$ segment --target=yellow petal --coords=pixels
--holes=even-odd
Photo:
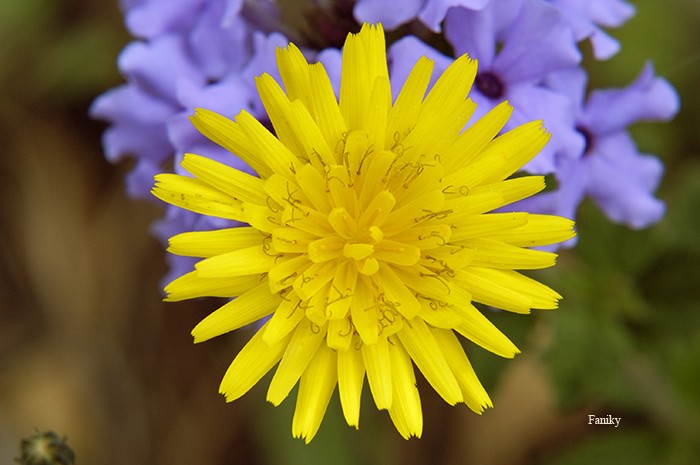
[[[392,368],[387,338],[379,338],[375,344],[362,344],[361,352],[366,370],[368,382],[377,408],[381,410],[391,408],[392,404]]]
[[[423,266],[417,265],[411,268],[395,269],[397,275],[406,285],[409,288],[420,295],[440,300],[445,303],[456,305],[461,305],[471,301],[471,295],[464,289],[456,285],[452,284],[450,280],[438,274]]]
[[[432,386],[448,404],[453,405],[463,401],[460,388],[456,380],[430,330],[420,317],[407,321],[402,330],[397,335],[406,351]]]
[[[195,343],[199,343],[254,322],[268,315],[279,306],[281,299],[279,295],[270,293],[268,284],[265,280],[255,287],[216,310],[199,323],[192,331]]]
[[[282,81],[287,94],[290,100],[300,99],[310,110],[312,108],[311,101],[311,96],[314,92],[310,84],[309,73],[309,65],[300,50],[293,43],[289,43],[286,48],[276,48],[276,60]]]
[[[379,327],[377,321],[376,305],[369,284],[364,281],[368,278],[360,278],[357,281],[350,311],[353,323],[363,342],[371,345],[376,343],[379,332]]]
[[[520,212],[514,213],[492,213],[463,217],[453,223],[454,227],[450,239],[451,243],[456,243],[462,240],[480,237],[491,237],[496,234],[511,230],[520,226],[526,225],[528,221],[528,213]]]
[[[343,239],[336,235],[333,235],[314,240],[308,244],[307,251],[309,259],[313,262],[318,263],[329,261],[343,256],[343,250],[345,243]]]
[[[488,273],[489,269],[474,267],[469,267],[463,270],[455,270],[454,282],[463,287],[471,294],[474,301],[478,302],[501,309],[524,314],[530,313],[532,303],[529,298],[514,291],[510,288],[501,284],[500,282],[489,279],[492,275]],[[482,270],[487,270],[487,273],[482,273]]]
[[[303,159],[307,157],[305,153],[286,116],[286,109],[291,103],[287,96],[273,77],[266,73],[261,74],[263,75],[255,77],[255,84],[268,117],[274,128],[275,133],[280,143],[289,149],[296,157]]]
[[[292,291],[285,296],[280,304],[266,324],[264,328],[259,331],[263,333],[263,338],[268,345],[274,345],[285,338],[302,322],[305,317],[305,312],[301,305],[302,303],[294,291]]]
[[[474,256],[471,265],[484,267],[508,269],[538,269],[554,266],[557,254],[539,250],[527,249],[514,246],[495,240],[484,238],[476,238],[454,242],[457,244],[464,245],[475,250]]]
[[[376,78],[372,85],[371,95],[368,103],[367,114],[364,119],[364,124],[363,128],[369,135],[370,146],[376,151],[383,149],[385,145],[385,138],[387,119],[392,102],[390,84],[388,76],[382,76]]]
[[[382,26],[364,24],[359,34],[349,34],[343,48],[340,93],[340,109],[349,130],[358,129],[363,126],[372,86],[377,78],[388,77],[385,50],[385,40]]]
[[[329,320],[328,323],[327,340],[326,342],[329,347],[340,352],[350,350],[353,338],[358,336],[353,334],[354,330],[352,323],[348,318]]]
[[[385,239],[374,247],[374,257],[378,260],[384,262],[398,265],[409,266],[416,264],[420,258],[421,254],[421,250],[417,247],[388,239]]]
[[[204,135],[212,141],[231,152],[245,162],[259,174],[259,175],[264,178],[273,172],[255,146],[242,128],[235,122],[212,111],[196,107],[194,115],[189,118],[192,124]]]
[[[321,288],[325,286],[333,279],[336,266],[334,262],[325,262],[321,263],[315,263],[301,273],[294,282],[293,287],[302,300],[310,299],[313,295],[320,291]]]
[[[326,142],[321,131],[314,120],[307,107],[303,105],[301,101],[292,101],[290,105],[284,108],[285,113],[285,117],[288,122],[293,133],[297,139],[305,157],[322,173],[325,166],[331,166],[335,164],[335,157],[331,148]]]
[[[409,159],[415,160],[418,155],[425,154],[432,159],[435,154],[439,154],[441,159],[443,149],[452,145],[460,132],[476,108],[475,104],[466,97],[476,75],[476,62],[469,59],[466,55],[462,55],[452,63],[438,79],[423,102],[417,123],[404,142],[404,146],[411,149],[406,152],[411,154]]]
[[[307,252],[308,244],[317,239],[317,236],[311,234],[294,228],[284,227],[272,229],[272,245],[275,250],[282,253],[292,253],[297,254]]]
[[[565,241],[575,236],[574,222],[566,218],[548,215],[529,214],[527,223],[514,229],[506,230],[492,234],[490,238],[502,241],[515,246],[527,247],[547,245]]]
[[[324,136],[329,147],[335,150],[335,144],[341,139],[342,135],[347,129],[341,113],[328,76],[321,62],[310,65],[309,70],[310,85],[314,91],[311,95],[312,104],[316,121],[321,132]],[[340,162],[340,157],[336,156],[336,162]]]
[[[292,425],[292,433],[295,438],[301,437],[308,444],[318,431],[337,381],[337,355],[325,345],[321,345],[301,377],[300,385]]]
[[[463,394],[463,398],[468,407],[473,411],[480,414],[487,408],[493,406],[491,400],[476,375],[458,339],[451,330],[441,329],[432,329],[431,331],[447,362],[455,376]]]
[[[195,265],[195,269],[199,271],[202,277],[216,277],[239,276],[254,274],[258,274],[266,272],[274,265],[276,257],[266,253],[262,246],[257,245],[221,254],[201,260]]]
[[[179,277],[174,280],[165,287],[165,292],[169,295],[163,300],[168,301],[178,301],[200,297],[233,297],[238,296],[253,288],[261,282],[261,275],[249,275],[234,277],[209,278],[203,277],[196,269]]]
[[[170,238],[169,243],[168,252],[178,255],[196,257],[209,257],[256,245],[261,246],[263,241],[264,237],[257,229],[250,227],[237,227],[208,231],[201,231],[181,233]]]
[[[458,326],[463,322],[465,316],[461,315],[459,307],[453,305],[449,305],[439,300],[423,296],[420,299],[421,309],[418,316],[424,320],[428,324],[437,328],[454,328]]]
[[[200,180],[173,174],[160,174],[155,176],[155,184],[151,192],[156,197],[165,202],[196,213],[228,219],[246,222],[246,217],[241,207],[242,205],[240,201]]]
[[[513,107],[505,101],[497,105],[482,117],[469,126],[465,131],[460,134],[456,141],[447,148],[441,159],[443,165],[448,172],[461,168],[472,162],[483,149],[487,146],[506,124],[512,113]]]
[[[459,314],[463,317],[462,322],[453,329],[482,347],[500,356],[507,358],[512,358],[520,352],[518,348],[480,312],[472,305],[467,303],[462,305],[458,309]]]
[[[338,351],[338,379],[339,395],[344,417],[348,425],[359,428],[360,403],[365,372],[365,368],[361,351],[352,346],[350,349]],[[355,342],[359,344],[359,338],[355,336]]]
[[[418,219],[424,216],[427,211],[437,211],[442,208],[444,201],[444,196],[441,191],[435,189],[422,196],[414,198],[394,208],[387,218],[384,226],[382,229],[387,236],[403,232],[412,227],[417,223]]]
[[[329,319],[333,320],[345,318],[353,301],[358,272],[356,267],[350,261],[346,260],[341,262],[337,265],[328,297],[326,310]]]
[[[410,358],[398,341],[395,338],[389,346],[389,352],[392,368],[392,405],[389,411],[390,417],[399,432],[406,440],[413,436],[421,438],[423,425],[422,407]]]
[[[310,164],[306,164],[297,172],[296,177],[297,184],[303,193],[309,200],[312,206],[321,213],[327,213],[331,209],[329,198],[324,189],[326,181],[319,171]]]
[[[470,195],[475,196],[483,195],[487,193],[500,196],[502,202],[489,209],[494,209],[517,201],[531,196],[541,191],[545,188],[544,176],[525,176],[508,180],[472,187]],[[488,210],[483,210],[477,213],[482,213]]]
[[[255,145],[258,153],[264,154],[264,158],[267,164],[273,171],[286,177],[292,180],[294,174],[301,166],[300,162],[292,151],[285,145],[249,113],[242,111],[237,117],[236,121],[245,132],[251,143]]]
[[[321,345],[326,333],[326,327],[320,327],[309,321],[302,321],[295,330],[279,365],[271,381],[267,394],[267,400],[277,406],[286,398],[305,370]]]
[[[465,167],[454,171],[445,177],[446,184],[464,185],[473,188],[479,185],[491,183],[503,180],[520,169],[538,153],[539,153],[549,140],[550,136],[544,129],[541,121],[535,121],[519,126],[496,138],[476,157],[474,161]]]
[[[547,286],[531,278],[524,276],[516,271],[486,268],[470,267],[468,270],[479,274],[482,278],[498,284],[528,298],[532,309],[555,309],[558,305],[558,301],[563,298],[561,295]]]
[[[196,177],[210,185],[241,201],[259,203],[264,203],[267,196],[264,192],[263,187],[263,181],[259,178],[251,175],[208,158],[193,154],[186,153],[181,163],[181,166]]]
[[[269,270],[268,274],[271,292],[277,292],[288,287],[291,287],[298,276],[313,264],[306,255],[300,255],[296,256],[286,255],[278,260],[274,264]]]
[[[433,71],[434,62],[423,55],[415,64],[402,88],[390,113],[387,124],[387,134],[385,140],[386,148],[391,149],[398,154],[402,154],[404,150],[403,141],[407,134],[415,125],[422,107],[421,105]]]
[[[410,319],[417,315],[420,310],[420,304],[415,296],[397,276],[390,266],[382,264],[379,270],[379,278],[378,282],[383,286],[383,290],[389,300],[395,303],[397,309],[404,318]]]
[[[225,396],[228,403],[244,395],[280,360],[291,336],[279,340],[274,344],[269,344],[264,341],[262,335],[266,331],[267,322],[250,340],[237,355],[229,367],[220,384],[219,392]]]

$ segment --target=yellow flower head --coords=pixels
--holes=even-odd
[[[233,121],[199,108],[191,120],[204,135],[244,160],[260,175],[255,177],[198,155],[186,154],[181,165],[194,177],[158,174],[153,194],[162,200],[197,213],[241,221],[250,226],[177,235],[170,240],[170,253],[203,258],[193,270],[165,287],[170,301],[206,296],[236,297],[204,319],[191,332],[198,343],[271,316],[237,355],[219,387],[229,402],[243,395],[277,364],[266,398],[278,406],[300,382],[292,428],[293,435],[310,441],[317,432],[336,384],[347,424],[357,427],[365,374],[376,406],[387,411],[403,437],[422,435],[422,411],[414,373],[414,364],[448,404],[464,403],[477,414],[492,405],[464,352],[456,332],[499,356],[512,357],[520,351],[471,302],[477,302],[517,313],[556,308],[560,294],[514,270],[552,267],[556,254],[526,247],[551,244],[573,237],[573,221],[549,215],[488,212],[541,191],[545,185],[541,175],[505,180],[539,152],[549,138],[540,121],[526,124],[498,136],[513,110],[504,102],[464,130],[476,105],[467,97],[478,65],[465,55],[455,60],[425,96],[434,63],[423,56],[415,66],[393,104],[382,27],[365,24],[359,34],[349,34],[344,47],[339,104],[322,64],[308,64],[294,44],[276,52],[285,92],[271,76],[264,74],[255,81],[276,136],[244,110]]]

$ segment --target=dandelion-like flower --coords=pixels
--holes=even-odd
[[[300,382],[291,433],[308,441],[315,436],[336,385],[347,424],[358,428],[361,396],[365,377],[377,408],[387,410],[402,437],[422,435],[422,413],[413,364],[448,404],[464,403],[478,414],[492,404],[463,350],[458,334],[503,357],[513,357],[519,349],[474,306],[476,302],[518,313],[556,308],[561,295],[516,270],[552,267],[556,254],[528,248],[566,240],[574,236],[573,221],[561,217],[514,212],[488,213],[541,191],[545,185],[541,175],[507,179],[540,151],[549,138],[540,122],[530,122],[498,136],[512,112],[505,102],[465,129],[476,104],[467,98],[478,64],[464,55],[453,62],[426,95],[433,63],[425,57],[418,61],[393,104],[381,25],[364,25],[359,34],[348,36],[343,51],[339,103],[322,64],[308,64],[294,44],[278,50],[277,60],[286,93],[270,75],[262,74],[256,83],[276,136],[244,110],[233,121],[207,110],[197,110],[191,121],[203,134],[240,157],[259,174],[258,178],[199,155],[186,154],[181,164],[193,177],[158,174],[153,193],[162,200],[197,213],[241,221],[250,226],[175,235],[170,242],[170,253],[204,258],[192,270],[165,287],[170,301],[206,296],[236,297],[201,321],[191,332],[198,343],[269,317],[233,361],[219,388],[229,402],[243,395],[277,364],[266,398],[278,406]]]

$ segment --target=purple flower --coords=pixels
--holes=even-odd
[[[619,42],[602,30],[599,26],[608,27],[619,27],[634,15],[634,6],[622,0],[547,0],[561,12],[574,29],[576,40],[590,39],[595,57],[599,59],[605,59],[609,58],[618,52],[620,47]]]
[[[470,96],[478,105],[474,120],[504,100],[508,100],[515,109],[505,130],[532,120],[543,119],[552,136],[550,143],[525,169],[535,173],[548,173],[554,170],[554,152],[578,154],[583,146],[583,138],[574,128],[572,102],[567,96],[546,86],[545,79],[550,73],[576,66],[581,58],[574,39],[572,30],[554,8],[539,0],[501,0],[491,3],[480,12],[457,8],[449,10],[445,23],[445,34],[457,56],[467,53],[479,61],[479,71]],[[412,64],[423,54],[435,60],[436,75],[452,60],[411,36],[395,42],[390,51],[392,76],[401,84]]]
[[[523,202],[538,211],[574,218],[578,205],[588,195],[611,220],[636,228],[644,228],[660,220],[665,212],[664,203],[653,196],[663,173],[663,165],[656,156],[640,153],[627,130],[628,126],[640,121],[667,121],[677,113],[680,101],[674,89],[666,80],[654,76],[653,67],[648,63],[634,82],[625,88],[592,91],[584,103],[586,76],[582,70],[574,69],[550,77],[550,85],[572,96],[576,104],[576,128],[585,136],[586,144],[579,157],[558,157],[556,175],[560,185],[557,190]]]
[[[386,29],[390,30],[418,18],[434,32],[441,32],[441,24],[445,17],[449,8],[454,7],[462,7],[474,10],[481,10],[492,0],[408,0],[401,3],[399,8],[394,0],[358,0],[354,8],[354,16],[360,22],[381,22]]]
[[[135,159],[135,167],[126,178],[127,191],[131,197],[149,199],[154,175],[169,165],[179,166],[177,160],[186,152],[200,152],[240,169],[246,168],[240,160],[204,138],[191,124],[188,119],[196,107],[205,107],[230,117],[245,109],[258,116],[263,110],[252,78],[266,70],[275,70],[275,47],[287,45],[287,39],[279,34],[264,35],[254,31],[240,15],[242,2],[231,0],[183,0],[177,1],[148,0],[123,2],[127,23],[133,34],[144,39],[129,44],[120,55],[118,65],[127,83],[107,92],[96,99],[90,110],[90,116],[110,122],[110,127],[104,132],[103,143],[106,157],[114,163],[128,156]],[[164,241],[173,234],[188,230],[200,230],[221,227],[220,220],[195,215],[169,207],[164,218],[154,225],[154,233]],[[179,257],[171,260],[171,279],[188,265],[186,258]]]
[[[215,144],[209,144],[191,125],[187,119],[195,107],[205,106],[233,118],[242,108],[257,114],[262,110],[252,77],[263,69],[274,69],[274,48],[286,44],[286,39],[277,33],[266,37],[253,33],[242,18],[229,18],[230,26],[223,26],[222,17],[231,11],[232,1],[184,0],[180,2],[151,1],[138,4],[128,11],[127,19],[138,13],[146,18],[163,18],[169,15],[171,19],[146,34],[143,30],[137,31],[143,35],[162,33],[145,41],[131,42],[119,56],[119,67],[128,83],[97,97],[89,113],[94,117],[111,123],[103,138],[106,157],[114,162],[129,155],[137,160],[135,169],[127,178],[127,188],[130,196],[148,199],[153,175],[162,170],[165,163],[172,162],[174,155],[206,146],[216,151]],[[234,164],[241,164],[236,160],[230,160]]]

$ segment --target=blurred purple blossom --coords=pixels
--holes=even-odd
[[[540,0],[500,0],[491,3],[481,11],[450,9],[445,22],[445,36],[454,49],[455,57],[465,53],[479,61],[479,69],[470,97],[478,105],[474,120],[505,99],[514,106],[513,115],[505,129],[509,129],[532,120],[543,119],[553,138],[548,145],[526,168],[533,173],[551,173],[554,169],[554,153],[578,154],[583,146],[583,138],[574,128],[573,104],[568,97],[544,85],[545,80],[550,73],[577,66],[581,58],[571,29],[558,11]],[[410,36],[398,41],[390,50],[392,78],[400,85],[406,78],[413,64],[420,56],[425,55],[435,60],[436,74],[442,71],[453,58],[444,56],[417,39]]]
[[[492,0],[405,0],[398,8],[395,0],[357,0],[354,9],[354,16],[360,22],[381,22],[385,28],[389,30],[394,29],[417,18],[434,32],[440,32],[442,23],[450,7],[460,7],[472,10],[481,10]]]
[[[633,228],[644,228],[660,220],[665,212],[664,203],[653,196],[663,174],[663,166],[660,160],[652,155],[640,153],[627,129],[632,124],[643,121],[667,121],[677,113],[680,104],[678,96],[672,86],[664,79],[655,77],[652,65],[647,63],[635,81],[625,88],[593,90],[585,100],[586,75],[583,70],[576,68],[551,76],[549,82],[551,86],[571,96],[576,108],[576,128],[585,137],[586,145],[578,157],[558,157],[555,174],[559,184],[559,189],[522,201],[520,206],[532,210],[575,218],[577,208],[584,197],[589,196],[612,221],[625,224]]]
[[[634,6],[624,0],[547,0],[558,9],[573,28],[577,40],[590,39],[595,57],[599,59],[608,59],[619,51],[619,42],[605,32],[601,27],[619,27],[634,15],[635,11]]]
[[[241,169],[248,169],[238,158],[205,139],[191,124],[188,118],[196,107],[206,107],[232,118],[244,108],[259,117],[265,115],[254,85],[254,76],[268,71],[275,75],[275,48],[287,44],[287,38],[277,33],[266,35],[253,29],[241,15],[242,2],[230,0],[180,0],[176,2],[160,0],[123,2],[126,23],[132,33],[142,39],[129,43],[119,56],[118,65],[127,83],[98,96],[90,110],[91,116],[111,123],[103,135],[104,155],[113,163],[130,156],[136,160],[134,169],[127,175],[126,186],[128,194],[135,198],[149,199],[154,175],[171,166],[178,172],[178,161],[185,152],[205,153],[218,160]],[[165,216],[153,226],[154,234],[164,242],[172,235],[189,230],[204,230],[223,226],[222,220],[198,215],[167,206]],[[171,258],[170,279],[176,276],[192,264],[186,257]]]

